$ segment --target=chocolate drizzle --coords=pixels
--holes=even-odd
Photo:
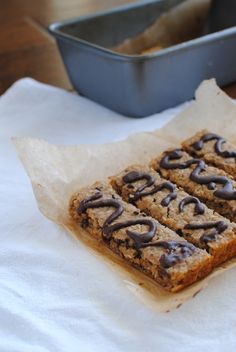
[[[165,248],[168,252],[168,254],[163,254],[160,259],[160,263],[162,267],[166,269],[171,267],[173,266],[182,260],[192,255],[195,250],[195,246],[190,243],[173,241],[160,241],[158,242],[153,242],[148,245],[153,246],[157,246]]]
[[[147,243],[152,240],[157,230],[157,223],[150,219],[143,218],[133,219],[122,222],[118,222],[112,225],[112,221],[113,222],[123,213],[124,209],[122,204],[118,200],[113,198],[107,199],[101,199],[103,196],[101,192],[97,192],[95,195],[83,200],[80,204],[78,211],[79,213],[83,213],[89,208],[112,207],[116,209],[105,221],[103,225],[103,231],[106,240],[110,240],[113,232],[123,228],[129,227],[135,225],[146,225],[149,227],[149,231],[144,234],[140,234],[133,231],[127,230],[127,235],[134,240],[136,248],[141,248],[143,244]]]
[[[165,156],[161,159],[160,163],[160,167],[166,169],[185,169],[189,167],[193,164],[200,159],[191,159],[181,163],[182,162],[172,162],[172,160],[177,160],[181,159],[182,155],[182,149],[176,149],[165,153]]]
[[[225,221],[214,221],[216,222],[195,223],[186,224],[183,229],[190,229],[194,230],[203,229],[205,230],[214,228],[212,229],[214,230],[209,233],[205,233],[200,237],[200,241],[206,244],[209,242],[215,241],[216,240],[218,235],[227,229],[228,225]],[[179,210],[181,213],[184,209],[185,205],[192,203],[195,203],[195,215],[202,214],[204,214],[205,210],[204,206],[199,200],[199,199],[194,197],[188,196],[183,199],[179,204]]]
[[[98,192],[91,196],[81,202],[79,207],[78,210],[79,213],[83,213],[89,208],[109,207],[113,207],[116,209],[105,221],[103,225],[103,228],[104,234],[109,236],[109,224],[110,224],[114,221],[122,214],[124,210],[122,204],[120,203],[116,200],[112,198],[113,199],[101,199],[102,197],[102,192]]]
[[[118,200],[113,198],[105,199],[100,191],[83,200],[77,210],[79,214],[84,213],[90,208],[111,207],[115,208],[115,211],[104,221],[103,228],[104,239],[110,241],[113,232],[121,229],[135,225],[147,225],[150,229],[145,233],[140,233],[128,230],[126,232],[129,237],[134,241],[134,245],[137,250],[151,246],[161,247],[167,250],[167,253],[162,255],[160,259],[160,265],[165,269],[169,268],[171,267],[185,258],[192,255],[196,248],[191,243],[172,241],[159,241],[151,242],[157,231],[157,222],[151,219],[143,218],[132,219],[125,221],[112,224],[124,211],[124,207]]]
[[[103,228],[104,234],[110,239],[113,232],[128,227],[135,225],[146,225],[149,227],[149,231],[147,233],[143,234],[138,233],[133,231],[127,230],[127,235],[133,239],[135,243],[135,247],[138,249],[143,247],[145,245],[143,244],[148,244],[152,239],[154,237],[157,230],[157,223],[150,219],[142,218],[138,218],[140,219],[133,219],[118,223],[116,223],[113,225],[105,225],[105,223],[104,222]]]
[[[205,233],[201,236],[200,241],[206,244],[211,241],[213,241],[217,239],[217,236],[227,229],[228,225],[225,221],[218,221],[214,222],[206,222],[201,224],[199,223],[193,223],[185,225],[184,229],[193,229],[191,230],[203,229],[205,230],[214,228],[214,230],[213,231],[209,233]]]
[[[155,185],[155,181],[154,177],[147,173],[143,172],[131,171],[123,177],[123,181],[125,184],[129,184],[142,180],[146,180],[146,183],[138,188],[135,192],[135,193],[130,195],[129,197],[129,201],[131,202],[135,202],[143,197],[150,195],[152,195],[164,189],[168,189],[170,193],[161,201],[161,205],[165,207],[169,205],[172,200],[176,199],[177,195],[176,191],[176,186],[170,182],[168,181],[162,183],[158,185]],[[146,191],[145,190],[150,187],[152,187],[150,190]]]
[[[195,169],[191,172],[190,177],[191,180],[199,184],[207,185],[208,189],[213,190],[216,188],[216,184],[219,184],[223,186],[221,189],[216,189],[213,194],[217,197],[222,199],[229,200],[236,200],[236,192],[234,189],[232,182],[228,177],[224,176],[213,175],[205,176],[200,175],[202,171],[206,170],[206,163],[202,160],[193,158],[184,162],[172,162],[172,160],[179,160],[183,156],[182,149],[177,149],[169,152],[160,160],[160,166],[165,169],[185,169],[190,167],[191,165],[196,164]]]
[[[184,207],[189,204],[193,203],[195,204],[194,215],[203,214],[204,214],[205,210],[204,206],[197,197],[188,196],[186,197],[180,201],[179,206],[179,211],[180,213],[184,211]]]
[[[235,158],[236,156],[236,151],[232,151],[224,150],[222,148],[223,144],[226,143],[226,140],[218,135],[217,134],[209,133],[204,135],[199,140],[192,144],[192,146],[195,150],[199,151],[203,149],[204,143],[205,143],[209,141],[216,140],[214,147],[216,154],[224,158]]]

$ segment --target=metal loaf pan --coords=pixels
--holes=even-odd
[[[236,80],[236,26],[197,38],[150,54],[142,55],[126,55],[115,52],[109,49],[128,37],[136,35],[152,24],[155,19],[164,12],[181,2],[180,0],[166,0],[150,1],[130,5],[80,18],[53,24],[49,27],[50,33],[56,37],[59,48],[73,86],[81,94],[109,108],[127,116],[138,117],[144,117],[174,106],[192,98],[195,90],[202,80],[215,77],[219,85],[226,85]]]

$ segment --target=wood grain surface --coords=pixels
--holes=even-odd
[[[118,6],[123,4],[135,2],[135,0],[7,0],[0,0],[1,9],[0,14],[0,95],[14,82],[22,77],[29,76],[43,82],[71,90],[72,88],[67,76],[54,39],[48,34],[46,28],[50,23]],[[230,96],[236,98],[236,83],[224,88]]]

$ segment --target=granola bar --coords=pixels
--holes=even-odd
[[[197,197],[208,205],[208,207],[213,209],[220,214],[224,216],[232,221],[236,221],[236,183],[231,176],[226,173],[222,170],[208,165],[201,159],[194,158],[187,153],[180,149],[173,149],[165,152],[151,162],[151,166],[160,173],[163,177],[168,179],[175,183],[189,193]]]
[[[155,171],[146,166],[134,165],[127,168],[116,176],[110,178],[112,186],[122,197],[126,201],[136,206],[142,211],[156,219],[161,223],[175,231],[197,247],[206,249],[213,257],[213,265],[215,266],[236,255],[236,226],[228,220],[214,212],[205,205],[197,198],[192,196],[180,189],[174,184],[164,179]]]
[[[157,220],[147,216],[134,206],[123,201],[108,184],[97,183],[90,187],[82,189],[72,197],[69,210],[71,216],[73,220],[90,234],[132,265],[149,276],[166,289],[170,291],[175,292],[205,276],[212,270],[212,257],[204,250],[198,248],[177,235],[176,233],[160,224]]]

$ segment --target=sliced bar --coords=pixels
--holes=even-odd
[[[206,249],[213,257],[213,265],[215,266],[236,255],[236,225],[214,212],[206,206],[197,198],[192,196],[180,189],[174,184],[164,179],[155,171],[146,166],[134,165],[129,167],[117,175],[111,178],[111,183],[113,187],[122,197],[126,201],[136,205],[142,211],[156,219],[161,223],[175,231],[181,236],[198,247]]]
[[[82,189],[71,198],[69,213],[75,222],[98,240],[102,242],[121,257],[139,270],[151,277],[169,291],[175,292],[205,276],[212,270],[212,258],[207,252],[196,247],[179,236],[171,230],[159,224],[155,219],[148,217],[138,209],[132,205],[125,202],[118,196],[110,186],[106,184],[97,183],[90,187]]]
[[[199,132],[192,137],[184,141],[182,144],[183,149],[193,156],[196,157],[202,158],[209,164],[217,167],[232,175],[236,180],[236,146],[228,142],[222,137],[205,129]]]
[[[151,166],[160,173],[163,177],[168,179],[180,186],[187,192],[197,197],[211,208],[232,221],[236,221],[236,183],[230,175],[219,169],[212,166],[208,166],[203,160],[194,158],[187,153],[180,149],[165,151],[163,154],[152,161]]]

